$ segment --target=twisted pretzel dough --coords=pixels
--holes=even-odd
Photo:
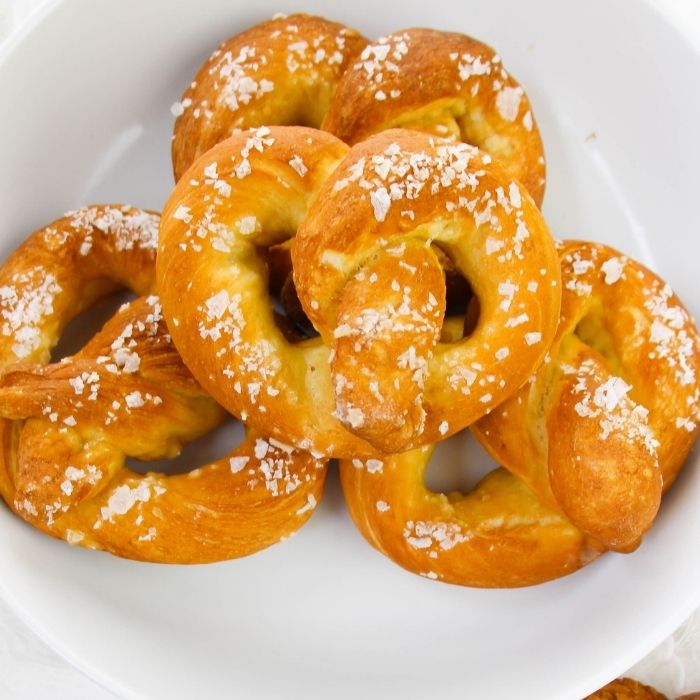
[[[73,544],[107,550],[124,557],[163,562],[194,563],[242,556],[261,549],[296,531],[311,515],[322,491],[326,465],[308,455],[250,432],[243,443],[229,455],[190,474],[170,477],[153,473],[143,476],[124,468],[126,456],[149,460],[175,456],[182,445],[204,434],[218,423],[224,413],[185,369],[166,329],[157,296],[143,297],[123,307],[80,352],[55,364],[11,363],[19,358],[44,361],[70,317],[86,304],[81,285],[89,298],[113,288],[118,283],[149,289],[153,283],[157,216],[125,207],[92,207],[60,220],[29,237],[0,271],[0,301],[6,322],[0,342],[4,371],[0,384],[0,407],[3,453],[0,486],[1,495],[18,514],[36,527]]]
[[[199,70],[193,81],[172,109],[176,116],[172,148],[173,166],[176,180],[204,152],[236,131],[261,125],[292,124],[320,126],[339,78],[349,62],[368,42],[354,30],[321,18],[295,13],[258,24],[222,43]]]
[[[662,489],[673,483],[700,429],[700,342],[692,319],[668,285],[645,267],[611,248],[598,244],[570,241],[561,246],[563,289],[561,321],[547,361],[535,374],[531,382],[472,427],[475,434],[494,458],[529,485],[548,506],[563,511],[576,526],[608,547],[624,551],[634,548],[651,524],[658,508]]]
[[[376,451],[363,438],[386,450],[433,442],[473,421],[523,383],[543,356],[555,331],[560,292],[557,254],[542,217],[526,192],[472,146],[437,141],[417,132],[389,131],[355,147],[346,160],[347,147],[329,134],[301,127],[270,127],[233,136],[204,155],[179,182],[164,210],[157,267],[166,320],[186,364],[207,390],[230,411],[264,432],[283,435],[296,446],[332,456],[372,456]],[[262,250],[295,236],[293,255],[296,283],[304,310],[323,337],[291,345],[276,325],[268,295],[267,268]],[[430,244],[441,246],[473,284],[481,305],[481,320],[470,338],[447,346],[435,345],[444,309],[444,273]],[[362,359],[376,376],[377,388],[357,363],[356,343],[362,343]],[[334,345],[333,384],[329,370],[329,346]],[[372,316],[368,331],[354,320]]]
[[[465,35],[426,29],[410,29],[390,34],[367,46],[342,76],[321,127],[352,145],[381,130],[398,127],[414,129],[476,145],[500,161],[509,176],[523,183],[538,206],[542,203],[545,181],[545,163],[543,146],[528,97],[523,89],[506,71],[498,54],[482,43]]]
[[[555,332],[560,299],[559,270],[555,247],[541,214],[525,190],[485,154],[464,143],[453,143],[413,131],[389,129],[355,146],[325,183],[296,236],[292,251],[296,288],[307,315],[332,350],[331,368],[337,417],[350,430],[384,452],[396,452],[443,439],[476,420],[520,386],[541,361]],[[436,250],[442,250],[471,285],[481,307],[478,321],[470,336],[451,343],[438,343],[445,310],[445,275]]]
[[[266,249],[283,243],[294,235],[320,185],[349,149],[329,133],[303,127],[263,127],[233,136],[204,154],[177,184],[162,213],[157,273],[165,317],[184,362],[207,390],[232,413],[261,431],[317,454],[368,454],[374,450],[344,429],[331,415],[334,407],[328,367],[328,350],[319,337],[294,344],[278,326],[268,292],[269,281]]]
[[[88,206],[71,213],[36,232],[8,258],[0,270],[0,315],[2,319],[0,342],[0,367],[19,361],[47,362],[51,352],[69,320],[91,306],[98,299],[119,288],[127,288],[140,295],[149,293],[153,286],[159,219],[157,214],[122,205]]]
[[[432,448],[365,460],[343,460],[340,464],[341,481],[350,513],[366,540],[406,569],[436,579],[466,585],[490,587],[530,585],[571,573],[607,549],[630,550],[649,527],[658,508],[663,476],[665,487],[675,478],[698,432],[699,413],[697,372],[700,359],[697,334],[681,302],[656,275],[604,245],[567,241],[560,250],[564,288],[560,325],[547,362],[538,369],[531,381],[471,428],[495,459],[505,466],[490,473],[468,494],[437,494],[426,489],[423,478]]]
[[[584,535],[565,518],[543,504],[524,483],[503,469],[493,470],[467,494],[444,494],[431,492],[425,487],[423,478],[433,448],[428,446],[400,454],[365,460],[357,459],[340,461],[341,484],[351,517],[367,541],[402,567],[431,579],[468,586],[485,587],[516,587],[536,584],[568,574],[585,565],[601,553],[602,548]]]

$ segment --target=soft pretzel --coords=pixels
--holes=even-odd
[[[538,205],[542,203],[545,181],[545,163],[542,143],[529,100],[524,90],[504,68],[500,56],[490,47],[465,35],[426,29],[410,29],[390,34],[367,46],[347,70],[341,79],[322,125],[347,143],[354,144],[381,130],[398,127],[414,129],[476,145],[501,162],[509,176],[522,182]]]
[[[164,210],[157,267],[166,320],[186,364],[207,390],[230,411],[264,432],[283,435],[296,446],[328,455],[369,457],[376,452],[363,438],[390,449],[437,441],[479,417],[525,381],[544,353],[555,331],[560,292],[557,253],[540,213],[524,189],[473,147],[440,141],[416,132],[391,131],[358,146],[338,165],[349,149],[329,133],[298,127],[270,127],[235,135],[205,154],[179,182]],[[267,266],[260,250],[292,238],[301,225],[293,250],[295,278],[304,310],[323,337],[292,345],[275,324],[268,292]],[[481,304],[481,321],[469,340],[435,346],[444,308],[445,286],[435,247],[442,247],[473,285]],[[355,364],[360,355],[379,384]],[[371,320],[370,327],[355,324],[355,318]],[[335,348],[331,379],[329,346]]]
[[[371,459],[341,460],[341,481],[351,516],[369,543],[408,570],[444,581],[466,585],[492,587],[529,585],[571,573],[608,549],[628,550],[636,545],[657,512],[663,475],[666,485],[674,479],[698,431],[698,335],[680,302],[660,279],[638,264],[603,245],[568,241],[560,250],[564,287],[560,325],[547,360],[523,388],[471,427],[495,459],[505,466],[490,473],[468,494],[441,494],[428,491],[423,478],[431,448]],[[447,323],[442,332],[455,332]]]
[[[296,124],[319,127],[338,81],[348,63],[368,42],[354,30],[322,18],[301,14],[280,17],[258,24],[222,43],[198,71],[193,81],[172,110],[177,115],[171,149],[176,181],[198,156],[238,130],[272,124]]]
[[[174,347],[162,317],[158,297],[150,295],[123,307],[79,353],[49,366],[19,360],[45,361],[67,321],[92,298],[120,284],[149,290],[154,280],[157,215],[114,206],[85,208],[33,234],[0,269],[0,304],[5,324],[0,342],[3,373],[0,383],[0,429],[3,435],[0,486],[3,498],[29,523],[72,544],[107,550],[129,558],[189,564],[247,555],[292,534],[310,517],[320,497],[325,475],[325,464],[278,441],[249,432],[243,444],[221,460],[185,475],[137,474],[123,467],[126,456],[148,460],[174,456],[183,445],[216,426],[224,413],[187,371]]]
[[[268,248],[279,246],[294,235],[320,185],[347,152],[349,147],[328,133],[304,127],[263,127],[232,136],[203,155],[179,181],[165,206],[161,225],[157,273],[165,316],[177,347],[189,369],[208,391],[233,414],[266,433],[318,454],[369,454],[374,449],[344,429],[332,415],[334,404],[328,369],[328,349],[319,337],[296,343],[278,326],[269,293]]]
[[[562,512],[579,528],[611,549],[627,550],[635,547],[656,516],[662,489],[673,483],[700,429],[700,345],[694,324],[679,299],[660,278],[633,260],[601,244],[568,241],[560,249],[563,283],[561,321],[547,360],[523,388],[472,427],[475,434],[494,458],[529,485],[547,505]]]
[[[332,350],[331,366],[336,414],[345,427],[384,452],[396,452],[440,440],[460,430],[498,404],[524,382],[543,357],[555,331],[560,298],[559,268],[554,244],[542,216],[525,189],[486,154],[473,147],[406,130],[388,130],[357,144],[324,184],[294,240],[292,252],[296,288],[307,315]],[[469,337],[450,343],[438,343],[445,310],[445,276],[437,250],[447,255],[472,286],[480,307],[479,319]]]
[[[599,690],[588,696],[583,700],[667,700],[667,697],[649,686],[629,678],[620,678],[611,682]]]

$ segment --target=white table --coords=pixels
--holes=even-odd
[[[11,700],[114,700],[116,696],[100,687],[71,666],[53,651],[18,618],[14,612],[0,598],[0,698]],[[662,643],[653,653],[629,671],[628,675],[655,686],[671,697],[693,691],[700,691],[700,609],[673,635]],[[696,0],[651,0],[676,23],[682,33],[700,49],[700,2]],[[0,0],[0,43],[41,7],[46,0]]]

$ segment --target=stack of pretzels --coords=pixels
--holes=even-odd
[[[462,34],[408,28],[371,42],[352,29],[317,17],[295,15],[264,21],[218,46],[176,104],[172,156],[176,184],[160,215],[116,203],[84,207],[33,233],[0,268],[0,491],[7,504],[29,524],[67,542],[145,561],[195,563],[245,556],[289,537],[307,521],[320,501],[330,458],[336,459],[350,516],[369,543],[406,569],[432,579],[471,586],[505,587],[535,584],[573,572],[606,551],[632,552],[653,523],[664,491],[674,482],[700,429],[700,344],[693,320],[669,286],[638,262],[600,243],[554,240],[540,211],[546,182],[543,145],[529,98],[492,48]],[[436,493],[425,487],[424,476],[434,444],[468,427],[500,465],[467,493]],[[127,458],[152,460],[175,456],[185,444],[209,433],[229,412],[246,425],[246,438],[233,452],[187,474],[136,473],[126,467]],[[51,363],[51,352],[71,319],[119,287],[135,294],[77,354]]]

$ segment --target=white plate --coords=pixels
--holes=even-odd
[[[139,564],[67,546],[40,535],[0,507],[0,589],[9,602],[57,650],[99,682],[128,698],[252,697],[257,698],[463,698],[576,699],[599,687],[649,652],[699,604],[700,475],[696,457],[667,498],[658,521],[639,551],[629,556],[608,555],[569,578],[525,590],[481,591],[442,585],[407,574],[368,547],[349,522],[334,478],[318,514],[295,539],[248,559],[204,567],[170,567]],[[1,119],[0,214],[3,256],[28,232],[66,210],[91,201],[125,201],[158,209],[170,188],[170,105],[218,40],[278,10],[303,9],[331,15],[373,36],[402,26],[425,25],[466,31],[498,47],[511,71],[527,86],[543,131],[550,166],[545,211],[555,234],[608,241],[648,264],[669,279],[694,313],[700,311],[696,280],[700,246],[697,228],[697,158],[700,153],[700,57],[647,5],[639,2],[471,1],[416,3],[363,0],[330,9],[319,0],[244,3],[233,0],[175,3],[168,0],[82,2],[56,5],[0,62]]]

